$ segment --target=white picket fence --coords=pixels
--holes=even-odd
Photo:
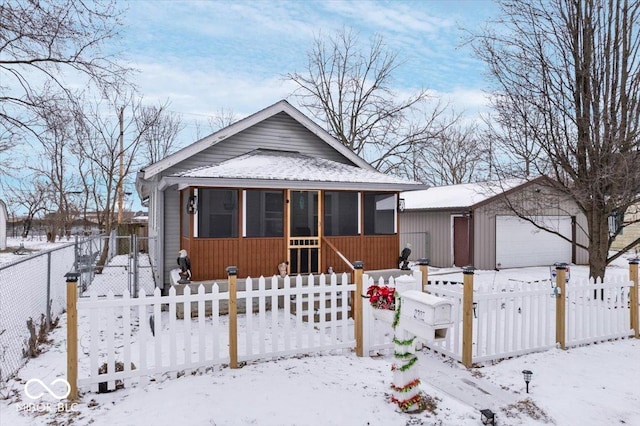
[[[567,346],[574,346],[612,339],[627,337],[633,333],[630,323],[630,288],[634,283],[622,277],[608,278],[605,284],[599,278],[596,282],[590,280],[567,285],[567,311],[566,316]]]
[[[128,292],[117,298],[111,293],[105,298],[93,297],[77,301],[80,350],[86,353],[87,357],[80,356],[78,386],[94,390],[114,390],[118,381],[126,385],[134,379],[144,384],[151,377],[166,374],[176,375],[183,371],[191,371],[201,368],[215,368],[230,362],[228,316],[220,314],[220,308],[228,303],[230,292],[220,292],[218,284],[214,284],[209,294],[201,284],[197,293],[191,294],[189,286],[185,287],[185,295],[176,295],[175,289],[171,288],[168,296],[161,296],[159,288],[149,297],[142,289],[138,298],[131,298]],[[251,279],[246,280],[246,290],[237,292],[238,305],[253,307],[254,313],[238,314],[238,360],[247,362],[308,353],[329,353],[355,347],[353,321],[349,315],[355,284],[350,284],[348,274],[334,275],[328,276],[321,275],[316,286],[312,276],[305,281],[300,275],[294,278],[286,277],[280,287],[278,277]],[[176,308],[181,303],[186,313],[195,305],[192,319],[185,313],[184,319],[177,319]],[[197,315],[205,312],[205,307],[210,310],[211,315]],[[105,366],[107,372],[99,375],[99,370]],[[117,362],[123,371],[117,371]]]
[[[96,296],[78,301],[79,335],[80,350],[89,356],[80,358],[78,386],[82,388],[113,390],[119,382],[140,381],[144,384],[149,378],[165,374],[176,375],[201,368],[218,368],[230,362],[230,341],[228,316],[219,314],[229,300],[229,292],[221,292],[215,283],[208,294],[202,284],[194,295],[186,285],[184,295],[177,295],[172,287],[168,296],[161,296],[159,289],[148,297],[142,290],[138,298],[131,298],[127,292],[120,298],[110,293],[105,299]],[[246,279],[246,290],[237,292],[238,305],[252,307],[253,313],[238,315],[237,360],[247,362],[311,353],[330,353],[356,347],[354,324],[349,312],[357,285],[350,284],[348,274],[319,277],[317,286],[312,278],[286,277],[281,286],[277,277]],[[536,283],[513,283],[501,286],[479,285],[474,288],[473,342],[473,363],[500,359],[555,347],[556,302],[549,282]],[[566,343],[567,347],[630,336],[629,288],[634,284],[629,280],[612,278],[603,283],[573,281],[566,285]],[[451,300],[453,325],[444,340],[423,344],[458,361],[462,360],[462,285],[434,282],[424,287],[427,292]],[[365,298],[363,302],[363,354],[390,353],[393,349],[392,311],[375,311]],[[194,314],[192,318],[178,319],[177,307]],[[363,294],[374,281],[364,273]],[[421,272],[415,271],[413,278],[421,283]],[[395,284],[391,277],[378,283]]]
[[[551,282],[515,282],[503,285],[478,285],[474,287],[473,338],[473,363],[501,359],[549,349],[556,346],[556,298],[552,296],[553,290]],[[630,324],[629,290],[633,283],[621,277],[607,278],[607,283],[572,280],[567,286],[566,327],[566,347],[596,342],[628,337],[633,334]],[[452,317],[453,327],[448,330],[447,337],[441,341],[421,343],[458,361],[462,361],[462,314],[463,284],[433,282],[425,287],[426,292],[448,299],[452,304]],[[392,349],[393,332],[388,324],[374,317],[371,306],[365,302],[364,316],[365,330],[365,353],[371,354]],[[374,282],[370,279],[363,284],[364,291]],[[387,282],[393,284],[393,278]]]

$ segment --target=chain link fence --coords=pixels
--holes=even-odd
[[[118,236],[113,232],[109,237],[105,236],[100,236],[78,245],[79,259],[76,270],[80,272],[79,289],[79,295],[83,297],[94,293],[100,296],[105,296],[110,292],[119,297],[127,290],[134,298],[138,295],[140,289],[144,289],[147,295],[155,290],[154,274],[148,253],[149,237],[140,237],[136,235]]]
[[[14,373],[30,358],[38,355],[38,345],[44,341],[50,328],[56,324],[56,318],[66,309],[66,283],[65,274],[74,269],[75,253],[75,244],[71,243],[62,247],[32,254],[25,258],[0,267],[0,384]]]
[[[148,253],[149,238],[134,235],[116,236],[114,232],[111,236],[99,236],[83,238],[76,237],[76,241],[54,249],[29,254],[22,259],[0,266],[0,385],[19,370],[30,358],[38,355],[38,346],[46,340],[48,331],[57,324],[57,317],[66,310],[66,273],[74,271],[79,272],[78,293],[81,297],[95,293],[101,297],[111,292],[117,296],[129,291],[136,298],[140,289],[144,289],[147,294],[151,294],[155,288],[154,275]]]

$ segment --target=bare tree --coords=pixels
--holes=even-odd
[[[489,145],[489,176],[497,175],[499,179],[515,177],[528,177],[549,172],[548,159],[534,134],[541,132],[544,118],[528,104],[521,105],[518,109],[518,114],[511,114],[511,109],[518,106],[513,104],[513,99],[506,99],[501,96],[497,95],[492,98],[491,103],[496,113],[481,117],[486,129],[482,132],[483,138]],[[531,129],[536,129],[535,133]],[[538,169],[541,165],[543,169]]]
[[[71,148],[74,135],[74,129],[71,111],[66,103],[58,103],[55,108],[47,109],[43,108],[39,110],[42,116],[39,121],[44,124],[42,132],[37,137],[42,149],[38,150],[39,154],[26,158],[24,168],[31,171],[33,176],[44,184],[44,194],[47,198],[45,224],[47,232],[47,240],[51,242],[55,241],[58,234],[70,236],[71,227],[75,212],[71,208],[69,200],[69,194],[76,185],[77,173],[73,164]]]
[[[164,104],[149,106],[141,106],[139,115],[135,117],[137,128],[141,129],[146,128],[147,130],[141,137],[142,146],[141,153],[147,164],[152,164],[163,158],[177,149],[177,138],[179,134],[185,127],[182,121],[182,117],[178,114],[168,111],[169,103],[165,102]]]
[[[47,184],[42,180],[36,179],[26,184],[22,181],[17,181],[12,185],[7,187],[7,200],[13,207],[14,212],[19,207],[23,208],[26,212],[23,220],[21,238],[27,238],[32,228],[34,218],[40,214],[45,212],[46,208],[47,192]]]
[[[381,36],[374,37],[368,50],[359,48],[358,38],[351,30],[343,29],[332,37],[316,36],[312,50],[308,54],[308,65],[304,73],[291,73],[286,76],[298,86],[294,93],[302,106],[345,146],[368,161],[377,169],[383,171],[395,171],[401,161],[411,160],[412,148],[415,144],[425,143],[431,134],[431,126],[445,109],[439,102],[427,112],[429,97],[427,90],[423,89],[403,100],[392,90],[393,74],[400,65],[395,54],[386,47]]]
[[[614,226],[610,226],[610,218],[622,217],[629,207],[640,202],[640,38],[638,27],[640,16],[640,2],[625,0],[553,0],[549,1],[537,0],[527,2],[500,0],[503,17],[474,38],[476,52],[488,65],[501,106],[497,110],[503,138],[514,140],[513,134],[525,134],[541,151],[540,155],[531,157],[533,168],[550,176],[560,190],[585,213],[588,225],[590,276],[604,277],[606,265],[640,240],[633,241],[629,246],[613,256],[608,255],[610,245],[626,224],[620,220],[614,220]]]
[[[7,152],[11,148],[14,146],[14,143],[8,138],[5,140],[1,134],[0,137],[0,169],[4,170],[6,175],[6,171],[11,167],[11,163],[8,158],[4,158],[3,153]]]
[[[34,134],[42,116],[38,111],[73,97],[73,78],[88,80],[103,90],[118,86],[128,70],[116,64],[111,56],[103,54],[104,43],[116,37],[122,12],[116,1],[50,0],[7,0],[0,5],[0,92],[0,151],[24,140]]]
[[[407,163],[412,169],[411,173],[404,173],[414,179],[435,186],[459,184],[480,180],[486,177],[488,166],[488,148],[479,133],[477,123],[465,124],[458,117],[452,117],[448,124],[434,132],[433,136],[429,138],[429,143],[414,146],[413,161]]]
[[[141,165],[137,160],[139,154],[145,147],[144,142],[149,140],[149,134],[158,129],[166,128],[162,120],[167,119],[175,126],[174,117],[166,114],[164,108],[152,108],[144,106],[141,100],[136,100],[131,97],[123,98],[117,97],[112,100],[100,100],[92,102],[86,101],[76,113],[75,152],[87,160],[84,164],[83,175],[84,190],[97,209],[99,226],[108,235],[116,224],[116,213],[122,212],[122,203],[118,203],[126,186],[131,180],[131,172]],[[104,265],[107,256],[108,240],[106,240],[98,265]]]
[[[208,118],[208,124],[212,131],[216,131],[220,129],[224,128],[232,124],[238,120],[238,118],[232,110],[220,107],[214,116]]]

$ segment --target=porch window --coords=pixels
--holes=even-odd
[[[382,193],[365,193],[364,198],[364,233],[368,235],[374,235],[395,234],[395,228],[396,194]]]
[[[283,191],[271,190],[244,190],[245,198],[245,218],[244,222],[246,226],[244,236],[249,237],[282,237],[284,233],[284,195]]]
[[[236,190],[215,189],[203,188],[198,191],[198,236],[204,238],[233,238],[238,236],[238,194]]]
[[[324,235],[329,236],[351,236],[358,235],[358,224],[359,220],[358,197],[359,193],[355,192],[346,192],[324,191]]]

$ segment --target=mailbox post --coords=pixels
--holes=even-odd
[[[419,388],[420,381],[417,371],[417,363],[418,359],[415,355],[415,337],[428,341],[441,340],[446,338],[447,331],[453,324],[451,320],[452,303],[445,299],[424,293],[419,288],[413,277],[399,277],[396,281],[396,292],[398,296],[394,324],[394,346],[395,358],[399,361],[392,366],[393,374],[392,388],[393,392],[392,401],[398,404],[402,411],[412,411],[421,409],[420,403],[422,398]]]

